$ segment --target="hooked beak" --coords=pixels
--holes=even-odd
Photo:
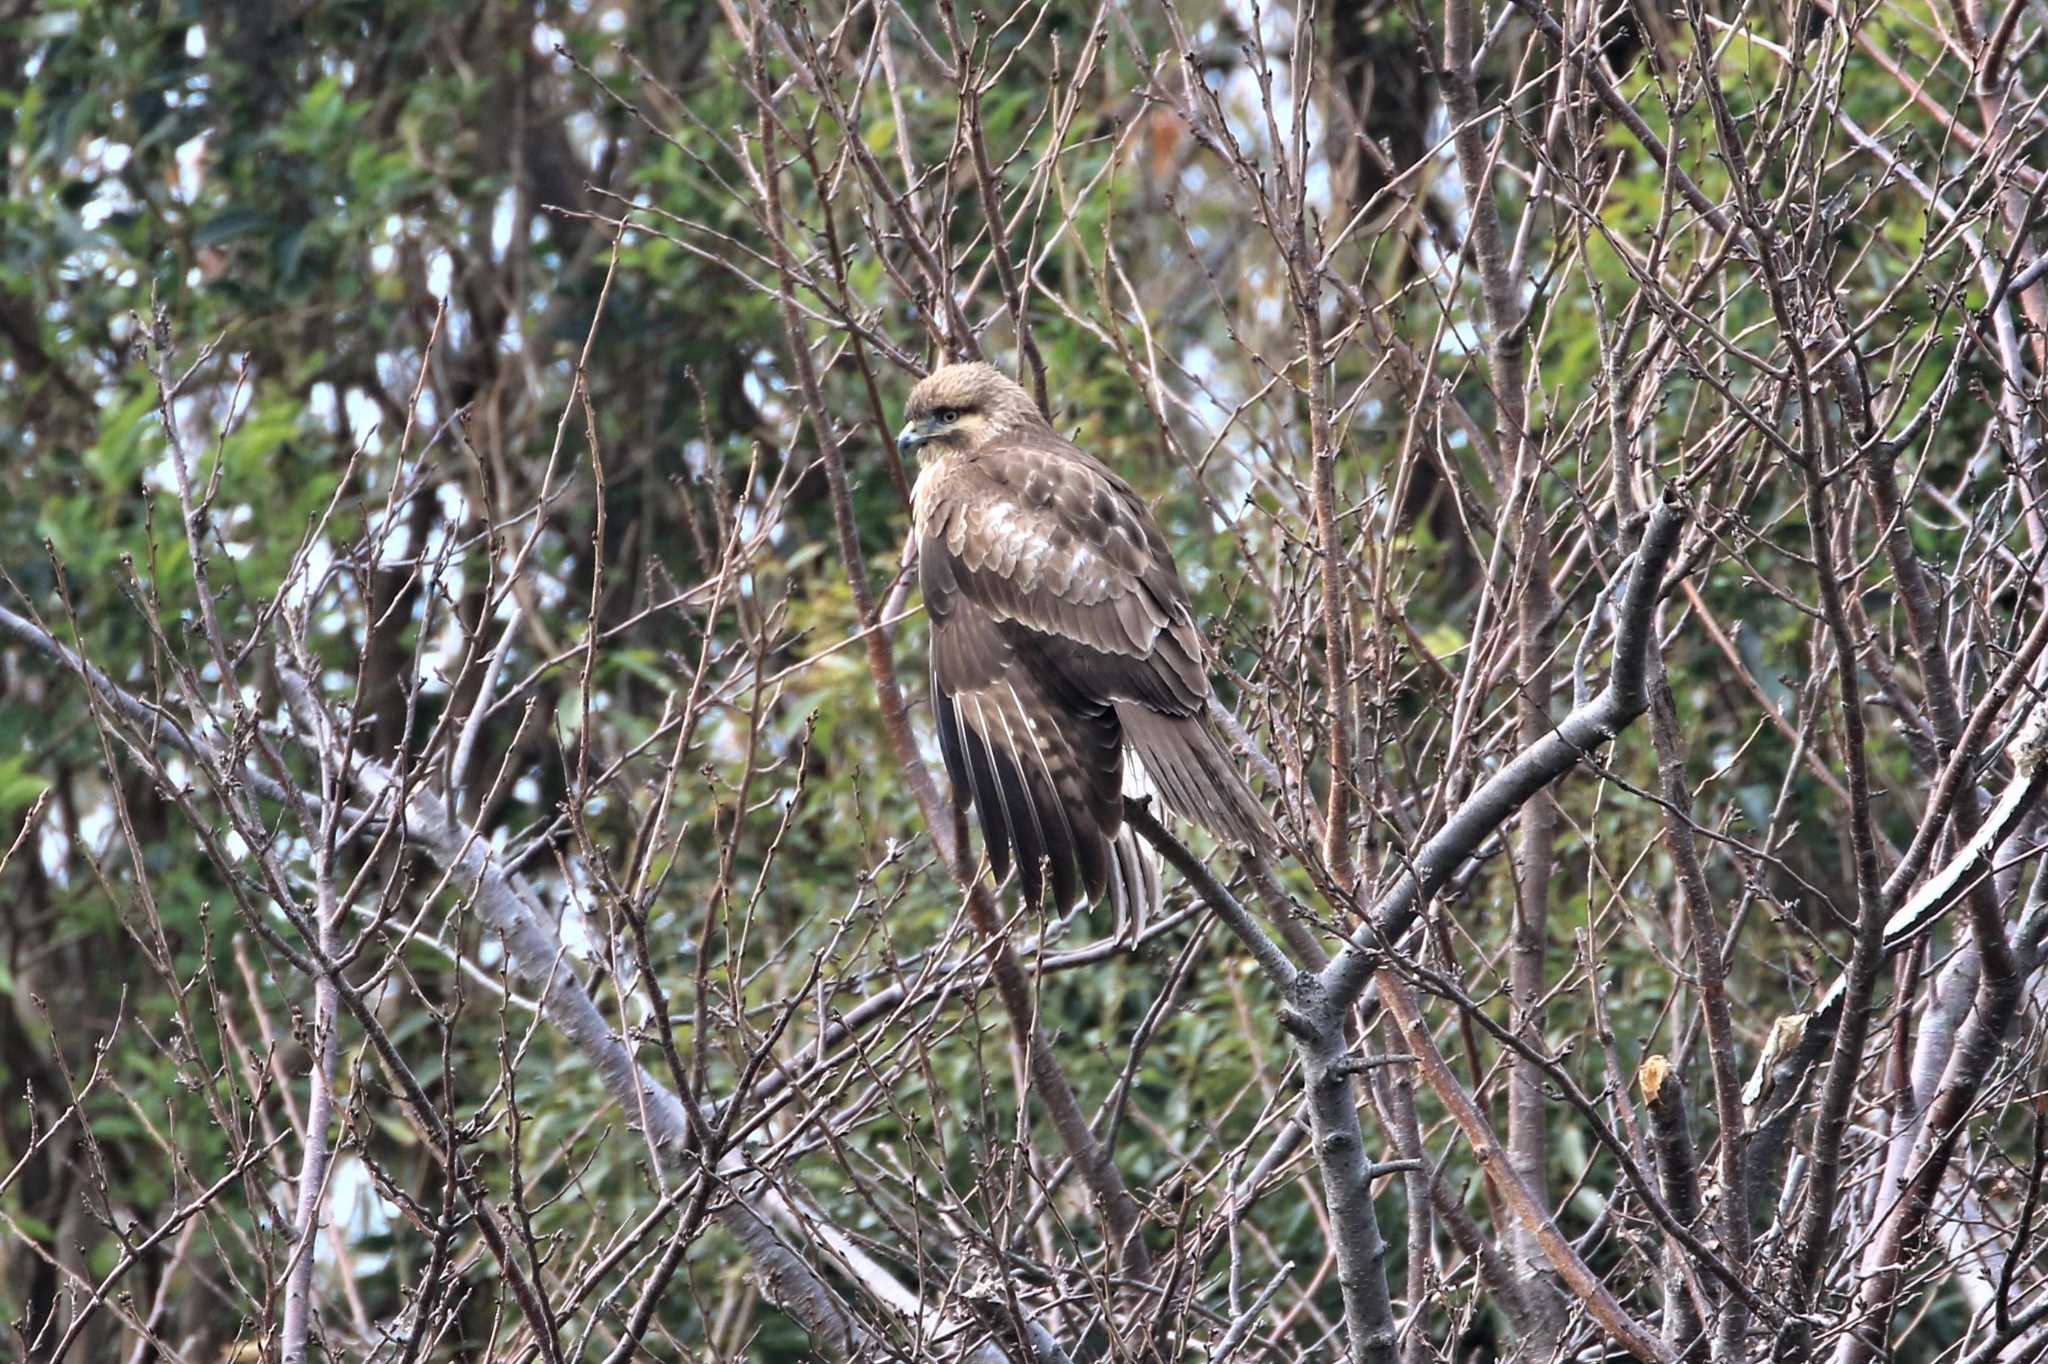
[[[897,437],[897,444],[900,453],[906,456],[911,454],[935,434],[929,421],[918,421],[906,424]]]

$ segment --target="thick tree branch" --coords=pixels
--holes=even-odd
[[[1421,1075],[1448,1109],[1511,1212],[1572,1294],[1622,1349],[1651,1364],[1673,1364],[1677,1356],[1623,1307],[1559,1231],[1551,1217],[1505,1156],[1491,1126],[1450,1071],[1420,1015],[1409,984],[1390,970],[1380,973],[1381,998],[1410,1049],[1421,1057]]]
[[[642,1067],[571,969],[562,943],[517,877],[506,871],[495,849],[456,820],[441,796],[424,784],[408,790],[398,775],[379,762],[357,757],[334,764],[360,781],[373,809],[402,811],[398,819],[405,843],[433,859],[505,946],[514,971],[531,985],[546,1016],[592,1065],[613,1101],[641,1124],[651,1152],[679,1173],[691,1172],[707,1137],[717,1137],[708,1121]],[[763,1291],[834,1357],[852,1359],[881,1348],[880,1339],[806,1260],[754,1208],[767,1194],[760,1176],[743,1170],[730,1176],[730,1188],[715,1214],[748,1255]],[[61,662],[113,712],[180,753],[218,761],[213,749],[168,726],[159,708],[143,703],[29,620],[0,607],[0,629]],[[304,956],[289,948],[268,924],[251,922],[275,948],[295,957],[316,981],[326,981],[366,1027],[377,1020],[325,949]],[[918,1299],[875,1261],[834,1252],[844,1270],[878,1302],[893,1309]],[[286,669],[282,674],[301,714],[316,708],[309,685]],[[432,1132],[440,1129],[440,1111],[420,1092],[410,1104]],[[1033,1330],[1035,1355],[1043,1361],[1059,1357],[1049,1338]],[[995,1364],[1001,1354],[991,1343],[974,1356],[984,1364]],[[297,799],[317,812],[318,797],[299,791]]]
[[[951,811],[941,800],[910,726],[887,632],[874,628],[879,618],[854,515],[843,447],[827,410],[794,294],[797,284],[781,207],[782,170],[778,163],[779,125],[772,110],[763,49],[757,40],[751,43],[768,229],[781,278],[778,294],[786,345],[798,379],[803,411],[826,471],[841,556],[863,630],[868,667],[897,764],[911,788],[932,839],[966,895],[977,929],[993,944],[995,980],[1017,1042],[1028,1062],[1036,1096],[1045,1106],[1068,1154],[1079,1166],[1126,1271],[1142,1279],[1149,1270],[1149,1257],[1138,1234],[1141,1212],[1111,1154],[1096,1139],[1070,1083],[1041,1026],[1031,989],[979,868],[956,837]]]
[[[1268,977],[1289,1001],[1281,1018],[1301,1058],[1323,1182],[1336,1235],[1350,1357],[1361,1364],[1390,1364],[1395,1355],[1396,1334],[1385,1270],[1385,1245],[1371,1201],[1376,1168],[1365,1152],[1345,1038],[1347,1020],[1382,952],[1404,934],[1428,896],[1531,797],[1647,708],[1646,669],[1664,570],[1676,549],[1684,518],[1674,502],[1664,501],[1652,513],[1629,577],[1620,612],[1608,687],[1495,775],[1447,821],[1374,908],[1368,923],[1320,973],[1294,969],[1247,912],[1194,856],[1141,807],[1127,807],[1127,817],[1245,942]],[[1662,1346],[1632,1322],[1566,1249],[1526,1188],[1516,1181],[1532,1215],[1522,1219],[1546,1254],[1624,1344],[1645,1359],[1663,1359]],[[1497,1172],[1515,1179],[1511,1166]]]
[[[1655,646],[1653,619],[1664,571],[1676,550],[1685,517],[1676,503],[1668,499],[1653,509],[1632,567],[1616,625],[1613,658],[1607,686],[1588,703],[1574,708],[1547,736],[1523,750],[1484,783],[1421,848],[1367,914],[1365,921],[1321,975],[1324,987],[1347,1007],[1362,995],[1382,955],[1402,939],[1429,899],[1473,853],[1535,794],[1566,773],[1648,708],[1646,680],[1650,649]]]

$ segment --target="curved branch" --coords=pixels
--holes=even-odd
[[[1538,792],[1576,766],[1589,751],[1606,742],[1647,709],[1648,656],[1654,642],[1653,619],[1665,569],[1676,551],[1685,514],[1669,495],[1652,511],[1619,612],[1609,683],[1594,699],[1576,708],[1545,737],[1532,744],[1485,782],[1422,847],[1395,885],[1381,896],[1362,926],[1321,974],[1321,983],[1344,1008],[1357,1001],[1372,978],[1378,956],[1405,935],[1428,900],[1472,854]]]

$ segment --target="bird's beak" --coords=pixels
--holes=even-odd
[[[912,422],[906,424],[897,437],[897,444],[900,453],[907,456],[913,453],[917,448],[930,439],[933,433],[928,423],[920,422]]]

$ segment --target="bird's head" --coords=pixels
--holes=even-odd
[[[906,422],[898,436],[898,448],[907,455],[929,444],[954,452],[972,450],[1005,431],[1040,418],[1030,397],[1020,386],[989,364],[977,362],[945,365],[914,385],[905,408]]]

